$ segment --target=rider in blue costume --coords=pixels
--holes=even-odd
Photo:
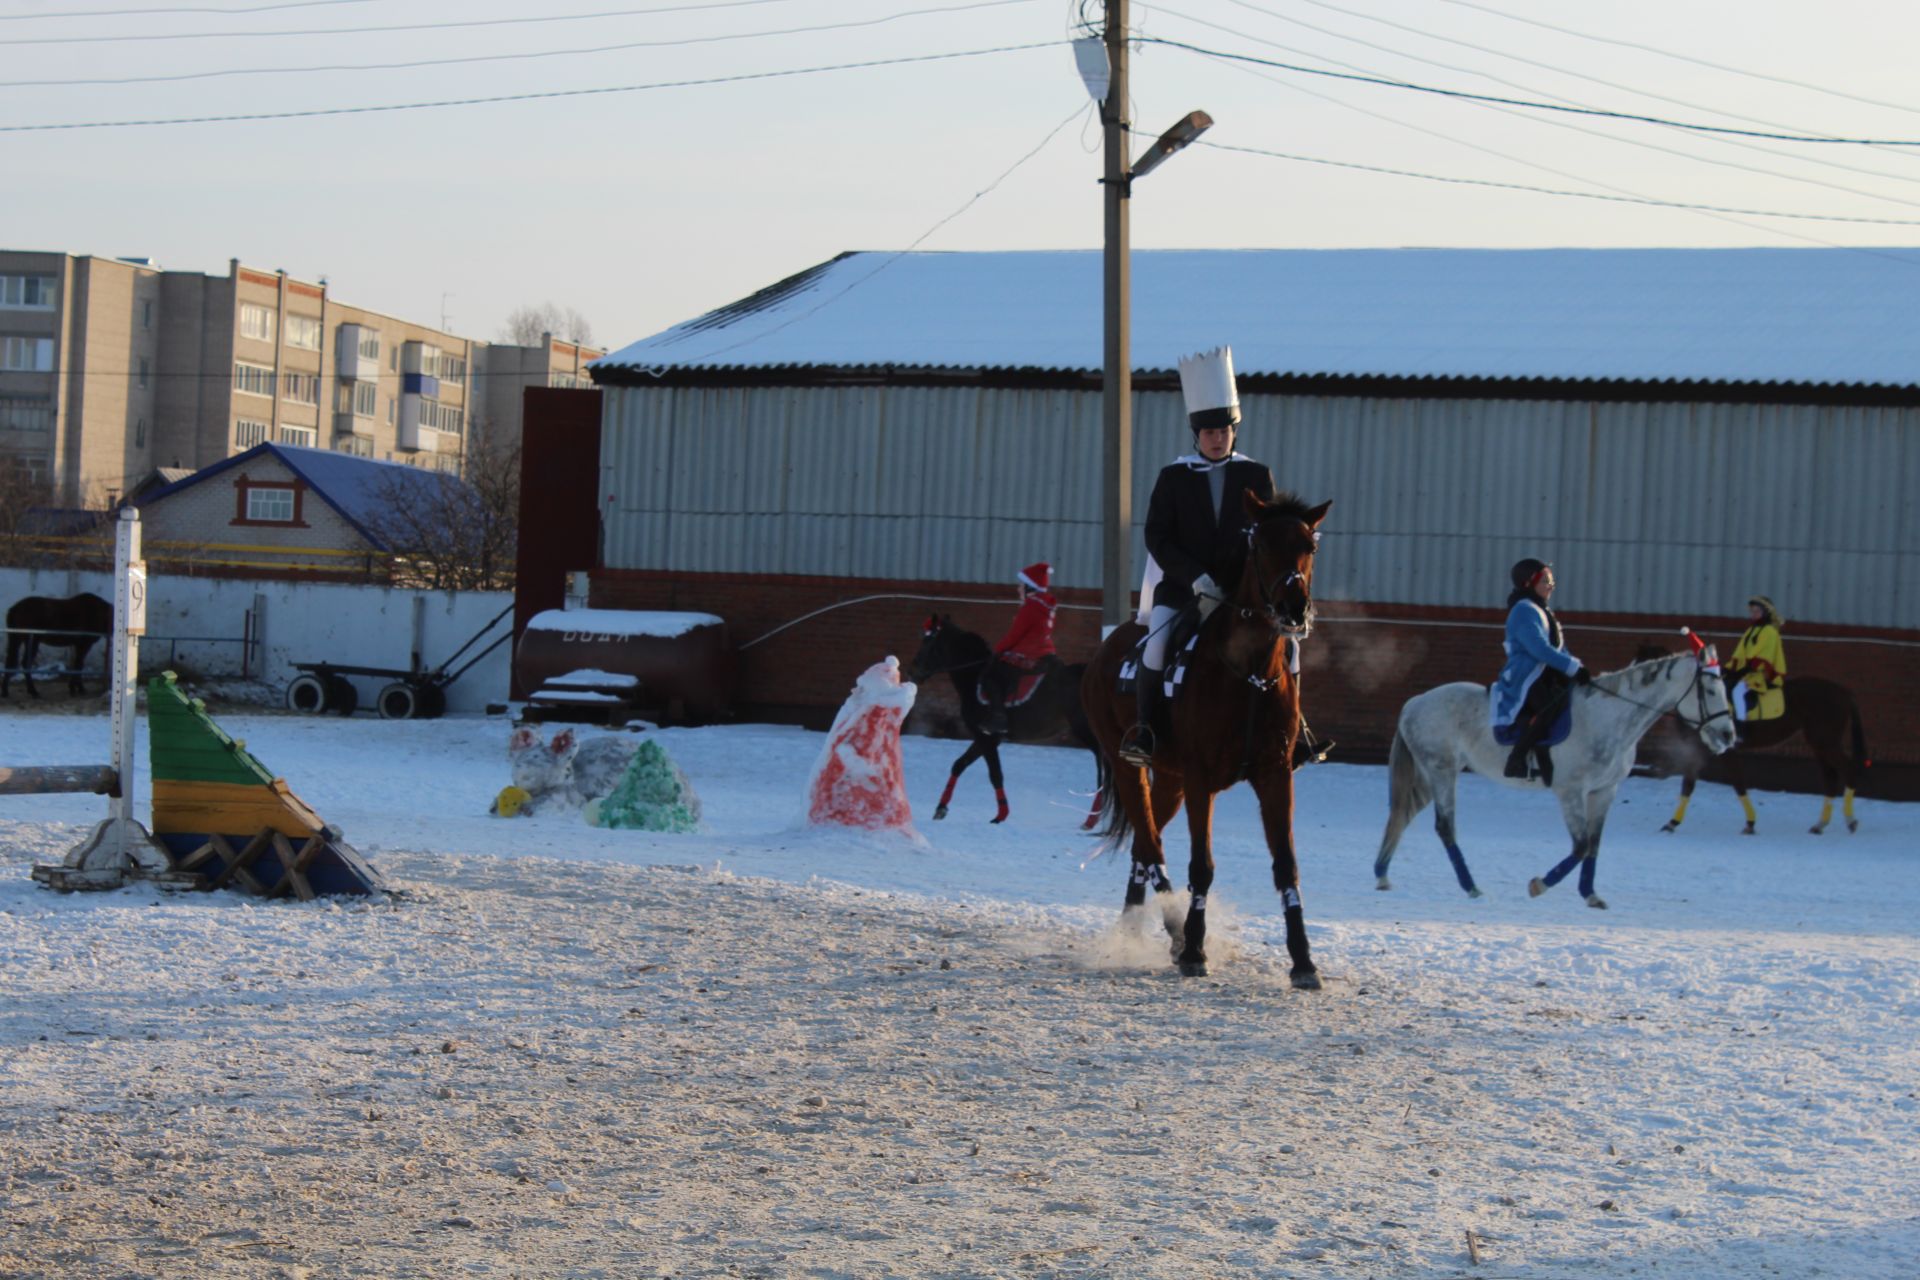
[[[1552,767],[1547,748],[1537,746],[1558,717],[1571,684],[1589,684],[1592,674],[1565,646],[1562,627],[1548,605],[1556,585],[1551,565],[1529,557],[1513,565],[1504,643],[1507,659],[1490,692],[1491,723],[1496,730],[1515,725],[1522,727],[1504,768],[1505,776],[1524,780],[1528,775],[1527,754],[1535,752],[1540,780],[1551,786]]]

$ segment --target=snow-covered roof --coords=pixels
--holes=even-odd
[[[1725,382],[1920,386],[1920,308],[1914,304],[1920,249],[1408,249],[1140,250],[1132,254],[1132,355],[1138,371],[1169,371],[1181,355],[1228,343],[1240,375]],[[589,366],[600,381],[628,382],[638,373],[679,370],[864,369],[1095,371],[1102,362],[1101,255],[1097,250],[939,253],[848,253],[604,357]]]
[[[720,617],[708,613],[672,611],[643,611],[592,609],[550,610],[537,613],[527,624],[527,630],[574,632],[623,637],[675,638],[701,627],[725,625]]]
[[[437,497],[442,486],[452,485],[465,488],[464,482],[449,473],[361,457],[330,450],[265,442],[207,466],[138,499],[136,505],[144,508],[264,455],[272,455],[302,480],[377,550],[394,550],[372,529],[397,494],[424,500]]]

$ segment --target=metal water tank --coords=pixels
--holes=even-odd
[[[731,714],[738,666],[724,619],[706,613],[591,609],[545,610],[530,620],[517,645],[514,658],[516,678],[529,693],[529,703],[563,707],[571,701],[588,710],[592,705],[658,712],[668,719],[710,720]]]

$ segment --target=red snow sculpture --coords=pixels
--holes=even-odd
[[[911,811],[904,784],[899,728],[915,699],[916,685],[901,682],[898,658],[891,656],[863,672],[836,718],[810,783],[809,820],[816,825],[839,825],[875,830],[911,830]]]

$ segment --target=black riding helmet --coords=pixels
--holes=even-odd
[[[1510,574],[1513,587],[1520,591],[1530,591],[1535,581],[1541,573],[1551,569],[1551,564],[1534,558],[1526,558],[1517,562],[1512,568]]]

